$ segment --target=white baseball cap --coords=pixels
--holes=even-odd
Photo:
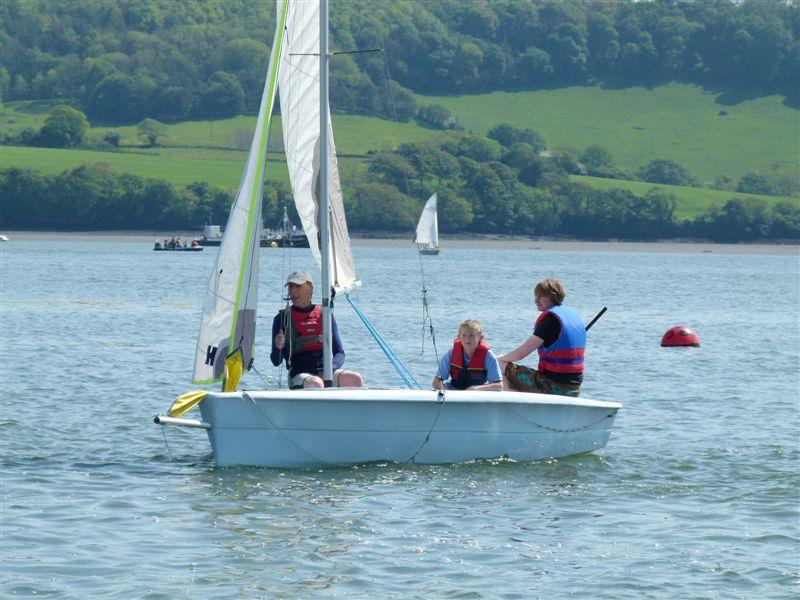
[[[306,283],[311,283],[313,286],[313,280],[311,276],[306,272],[292,272],[289,276],[285,285],[294,284],[300,285]]]

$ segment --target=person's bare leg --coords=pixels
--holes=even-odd
[[[323,381],[320,377],[316,376],[310,376],[305,378],[303,382],[303,388],[320,388],[324,387]]]
[[[504,391],[514,391],[514,388],[510,386],[509,382],[506,376],[506,369],[509,364],[512,364],[505,361],[499,361],[498,360],[502,376],[503,388]]]
[[[361,374],[357,372],[353,371],[343,371],[339,374],[338,383],[338,387],[363,387],[363,378]]]

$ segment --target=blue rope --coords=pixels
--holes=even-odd
[[[423,388],[416,382],[413,376],[397,357],[385,342],[366,317],[356,305],[347,293],[346,295],[347,301],[352,307],[357,315],[388,358],[392,365],[409,388],[418,390]]]

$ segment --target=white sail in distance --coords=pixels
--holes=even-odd
[[[319,201],[319,160],[320,117],[319,0],[291,1],[286,24],[285,41],[279,72],[279,87],[284,146],[296,208],[317,263],[321,265]],[[349,234],[346,223],[332,128],[329,128],[329,181],[331,248],[330,252],[331,284],[338,290],[347,289],[359,284],[352,256]]]
[[[237,350],[241,350],[244,369],[249,371],[254,351],[260,249],[260,232],[262,228],[262,194],[269,129],[277,87],[277,76],[284,42],[285,22],[288,11],[288,0],[282,0],[278,5],[278,15],[272,50],[254,134],[243,175],[225,228],[225,232],[211,276],[203,308],[202,321],[196,349],[193,383],[202,385],[220,381],[224,378],[226,357]]]
[[[439,242],[438,233],[437,196],[435,192],[428,200],[423,209],[416,231],[416,237],[415,241],[417,244],[438,247]]]

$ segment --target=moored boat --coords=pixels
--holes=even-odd
[[[285,206],[284,208],[282,219],[276,227],[271,229],[266,229],[262,232],[260,241],[261,247],[283,248],[286,247],[303,247],[307,248],[311,247],[304,231],[291,223]]]
[[[201,237],[194,240],[196,242],[201,246],[218,246],[221,244],[223,236],[220,225],[214,225],[208,224],[204,226],[203,233]]]

